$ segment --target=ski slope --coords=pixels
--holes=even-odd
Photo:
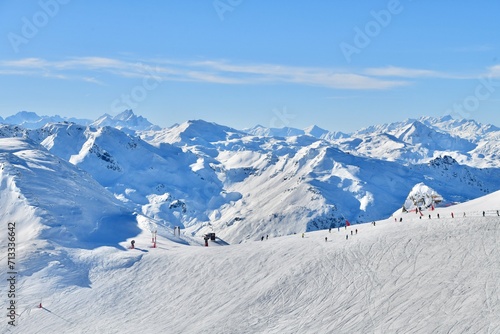
[[[75,283],[63,286],[50,282],[50,276],[21,277],[18,287],[18,309],[20,313],[16,327],[8,326],[6,318],[0,325],[0,333],[303,333],[500,333],[500,254],[499,250],[500,220],[496,213],[500,206],[500,191],[460,205],[424,212],[422,219],[414,213],[397,212],[386,220],[343,228],[293,235],[222,247],[211,241],[209,247],[187,246],[159,236],[157,248],[151,248],[151,235],[147,230],[135,237],[137,249],[125,249],[131,239],[122,242],[123,249],[108,246],[72,250],[73,262],[54,264],[65,267],[68,273],[77,268],[79,262],[91,265],[87,285],[77,284],[78,277],[72,277]]]

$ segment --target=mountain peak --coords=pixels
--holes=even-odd
[[[87,125],[91,121],[84,119],[68,118],[57,115],[51,116],[40,116],[34,112],[25,111],[21,111],[13,115],[9,116],[5,118],[3,122],[7,124],[15,125],[19,125],[27,129],[35,129],[40,128],[44,126],[49,123],[71,122],[76,123],[83,125]]]
[[[218,141],[227,139],[232,134],[240,134],[242,133],[238,130],[212,122],[210,122],[203,120],[200,119],[196,120],[190,120],[178,126],[182,138],[191,140],[196,139],[208,139],[208,142]]]
[[[115,120],[127,121],[136,118],[144,118],[141,116],[136,116],[131,108],[126,110],[120,113],[114,117],[112,118]]]
[[[444,156],[440,156],[436,158],[431,160],[429,163],[429,165],[437,167],[442,165],[446,166],[458,164],[458,163],[453,157],[446,155]]]
[[[117,128],[123,130],[127,129],[133,131],[131,132],[139,131],[160,130],[160,127],[151,123],[144,117],[135,115],[131,109],[128,109],[114,116],[108,114],[104,114],[92,123],[91,126],[99,127],[108,126]]]
[[[328,133],[328,131],[317,126],[318,125],[313,125],[304,129],[305,134],[308,134],[312,136],[317,138],[321,138],[323,136]]]
[[[20,111],[14,115],[6,118],[6,121],[9,122],[16,120],[21,119],[25,121],[36,121],[40,120],[41,117],[34,112],[24,111]]]

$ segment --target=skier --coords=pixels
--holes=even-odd
[[[134,249],[135,247],[135,240],[132,240],[131,243],[131,249]]]
[[[358,232],[357,228],[355,231],[355,234],[359,233]]]
[[[331,233],[331,228],[329,228],[329,233]]]
[[[429,219],[431,219],[431,215],[429,213]]]
[[[264,236],[262,236],[261,239],[262,242],[264,240]]]
[[[452,211],[451,213],[451,217],[454,218],[454,215]]]
[[[482,212],[483,216],[484,218],[485,216],[485,211]]]
[[[351,231],[351,235],[353,235],[353,231],[351,229],[350,233]]]
[[[327,237],[325,237],[325,242],[327,242]]]
[[[496,211],[498,217],[499,216],[500,216],[499,210]]]
[[[346,234],[346,240],[348,240],[348,234]]]
[[[302,238],[304,238],[304,233],[302,233]]]
[[[438,220],[440,217],[439,212],[437,215]]]

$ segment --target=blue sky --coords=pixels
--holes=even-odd
[[[409,0],[373,1],[326,0],[318,1],[211,0],[207,1],[111,1],[51,0],[27,1],[0,0],[0,116],[6,117],[24,109],[43,115],[59,115],[94,119],[105,113],[113,115],[130,108],[158,125],[166,126],[192,119],[202,119],[238,128],[251,127],[258,124],[274,127],[288,126],[302,128],[314,124],[332,131],[352,131],[365,126],[423,116],[439,116],[450,114],[456,118],[470,118],[500,126],[500,3],[496,1]]]

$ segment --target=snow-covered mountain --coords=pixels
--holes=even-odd
[[[150,122],[144,117],[135,115],[132,110],[126,110],[114,116],[107,114],[103,115],[89,125],[96,127],[102,127],[106,126],[113,127],[126,131],[131,130],[133,134],[133,131],[146,131],[151,130],[156,131],[161,129],[159,126],[155,125]]]
[[[27,129],[38,129],[48,124],[57,123],[73,123],[86,126],[87,125],[98,127],[108,126],[120,129],[130,134],[134,134],[137,131],[146,131],[151,130],[156,131],[162,129],[158,126],[153,124],[143,117],[135,115],[132,110],[126,110],[114,116],[105,114],[93,121],[88,119],[83,119],[71,117],[62,117],[58,115],[52,116],[40,116],[34,112],[21,111],[4,119],[0,117],[0,123],[12,125],[17,125]]]
[[[36,129],[41,127],[49,123],[66,122],[78,123],[79,124],[86,125],[91,123],[91,121],[86,119],[70,118],[62,117],[58,115],[52,116],[40,116],[33,112],[24,111],[20,111],[14,115],[6,117],[5,119],[0,119],[0,123],[2,123],[14,125],[18,125],[28,129]]]
[[[331,132],[312,125],[304,130],[293,128],[267,128],[258,126],[243,131],[257,136],[276,137],[287,137],[307,135],[329,141],[332,145],[352,154],[406,164],[425,163],[437,157],[447,155],[452,157],[462,164],[477,167],[500,167],[500,161],[496,148],[500,143],[500,128],[493,125],[484,125],[472,120],[456,120],[449,116],[437,117],[424,117],[386,124],[371,126],[349,134],[340,132]]]
[[[331,132],[327,130],[321,128],[315,125],[310,126],[304,129],[299,129],[290,127],[276,128],[267,128],[260,125],[256,125],[258,126],[242,130],[245,132],[256,136],[273,137],[287,137],[307,135],[320,139],[332,140],[341,138],[348,137],[348,134],[341,132]]]
[[[481,168],[500,167],[500,161],[497,148],[500,143],[500,128],[490,124],[485,125],[472,120],[457,120],[450,116],[436,117],[424,117],[386,124],[371,126],[349,134],[341,132],[332,132],[314,125],[303,129],[298,129],[289,127],[279,128],[268,128],[258,125],[252,128],[236,132],[258,137],[287,138],[301,136],[307,136],[328,141],[331,145],[351,154],[359,156],[398,162],[402,164],[413,164],[426,163],[435,158],[443,156],[451,156],[461,164]],[[162,131],[166,137],[170,133],[169,128],[162,129],[141,116],[135,115],[132,110],[126,110],[115,116],[105,114],[94,121],[65,118],[58,116],[40,116],[31,112],[20,112],[4,120],[0,119],[1,123],[20,126],[30,129],[40,128],[47,124],[59,122],[68,122],[96,127],[108,126],[117,128],[130,135],[135,135],[147,137],[159,137],[155,132]],[[208,141],[195,133],[189,134],[184,132],[183,136],[190,136],[195,140]],[[170,128],[178,128],[177,124]]]
[[[500,145],[500,129],[492,125],[483,125],[471,120],[454,120],[449,115],[440,118],[422,117],[418,120],[410,119],[405,121],[368,127],[355,132],[348,137],[332,141],[333,144],[344,150],[353,154],[391,161],[397,161],[404,164],[425,163],[437,157],[447,155],[452,157],[462,164],[477,167],[500,167],[496,146]]]
[[[81,252],[103,246],[122,249],[119,243],[128,238],[136,235],[140,232],[134,212],[115,197],[88,174],[70,163],[52,154],[29,139],[15,138],[0,138],[0,220],[5,228],[12,225],[11,246],[15,244],[15,260],[17,271],[34,283],[29,285],[30,289],[44,289],[54,284],[60,288],[71,286],[89,286],[92,267],[92,263],[82,258]],[[6,232],[0,238],[2,247],[7,247]]]
[[[334,139],[320,128],[312,127],[300,135],[277,137],[266,135],[256,135],[201,120],[189,121],[166,129],[141,131],[140,136],[111,127],[86,126],[70,123],[49,124],[39,129],[28,130],[18,126],[3,125],[0,129],[0,136],[27,138],[37,143],[56,156],[84,170],[119,200],[168,229],[178,226],[198,236],[213,230],[230,243],[260,238],[264,234],[273,236],[290,234],[342,225],[348,220],[353,223],[374,220],[389,216],[404,204],[406,198],[416,184],[423,182],[443,196],[443,203],[461,202],[500,189],[499,169],[494,144],[485,139],[477,139],[481,145],[451,135],[450,120],[439,121],[423,119],[360,130],[360,134]],[[480,148],[485,160],[491,161],[495,168],[479,168],[461,163],[455,157],[471,153],[458,153]],[[495,127],[479,127],[485,129],[485,136],[496,136]],[[441,124],[447,131],[431,128],[423,123]],[[124,119],[139,119],[129,112],[122,115]]]

